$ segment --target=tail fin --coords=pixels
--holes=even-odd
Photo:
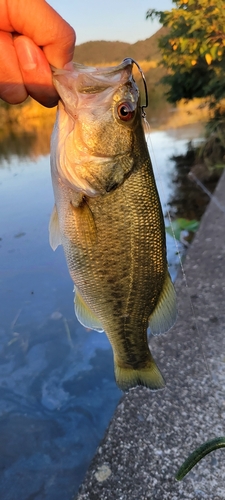
[[[137,386],[144,386],[152,390],[156,390],[161,389],[165,387],[165,381],[162,375],[153,358],[142,368],[140,369],[135,369],[131,367],[125,367],[119,366],[115,361],[115,375],[117,384],[120,389],[126,392],[126,391]]]

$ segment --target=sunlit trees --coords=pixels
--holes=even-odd
[[[164,78],[164,83],[169,84],[168,100],[173,103],[183,99],[191,99],[195,97],[205,97],[210,98],[211,104],[218,106],[222,98],[225,98],[225,0],[172,0],[176,7],[169,11],[158,11],[154,9],[148,10],[146,17],[152,19],[157,17],[162,25],[168,28],[168,33],[160,39],[160,46],[162,53],[162,63],[168,70],[168,74]]]

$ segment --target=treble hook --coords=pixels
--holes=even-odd
[[[128,61],[132,61],[137,67],[140,73],[144,84],[145,92],[145,104],[141,106],[142,113],[142,117],[145,118],[146,116],[146,114],[144,108],[147,108],[148,106],[148,92],[147,85],[144,73],[143,71],[137,62],[132,58],[125,58],[123,61],[123,62]]]

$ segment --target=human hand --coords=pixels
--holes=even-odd
[[[49,64],[61,69],[72,60],[75,42],[75,33],[71,26],[53,9],[43,0],[0,0],[0,98],[11,104],[17,104],[22,102],[30,95],[42,104],[48,107],[56,106],[58,99],[58,95],[52,83],[52,74]]]

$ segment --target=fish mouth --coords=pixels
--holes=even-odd
[[[122,63],[116,66],[108,67],[95,67],[87,66],[74,62],[72,70],[68,69],[58,69],[51,66],[53,77],[53,83],[59,95],[65,104],[65,93],[77,94],[98,94],[109,88],[113,89],[133,81],[132,71],[133,65],[133,61],[130,57],[122,61]]]
[[[58,69],[54,67],[51,67],[53,76],[53,83],[63,102],[64,100],[65,92],[65,88],[70,92],[77,92],[81,94],[98,94],[109,88],[115,88],[127,84],[135,83],[133,76],[133,65],[135,65],[140,73],[143,82],[145,93],[145,104],[140,105],[142,112],[142,117],[145,118],[146,114],[144,108],[148,108],[148,91],[145,76],[139,64],[132,58],[128,57],[123,60],[119,65],[106,67],[95,67],[83,65],[75,62],[71,64],[73,69]]]
[[[53,79],[56,78],[61,75],[68,75],[72,73],[73,71],[84,74],[95,75],[96,77],[99,75],[105,76],[109,76],[113,74],[119,73],[124,69],[128,67],[132,69],[134,61],[133,59],[129,58],[125,58],[120,64],[116,66],[102,67],[95,67],[83,65],[79,63],[73,62],[73,70],[65,69],[59,69],[52,66],[51,65],[51,69],[53,74]]]

